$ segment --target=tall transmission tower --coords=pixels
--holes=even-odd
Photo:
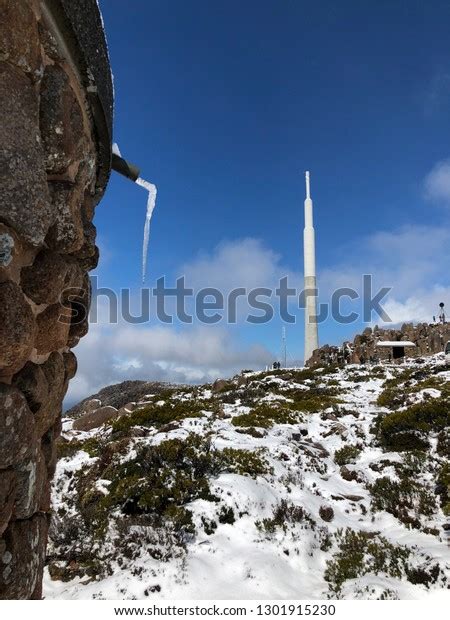
[[[286,331],[284,325],[282,328],[282,353],[283,367],[286,368],[287,366],[287,357],[286,336]]]

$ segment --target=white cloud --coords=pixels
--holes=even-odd
[[[383,287],[388,287],[392,289],[383,305],[393,324],[409,321],[431,321],[433,315],[437,314],[438,302],[447,300],[450,306],[450,290],[448,272],[448,265],[450,261],[450,231],[447,227],[427,226],[407,226],[394,231],[381,231],[353,243],[349,242],[347,248],[349,259],[323,271],[318,277],[319,285],[323,297],[328,298],[336,287],[349,286],[361,293],[362,283],[362,274],[373,274],[374,290]]]
[[[427,199],[442,205],[443,206],[450,206],[450,159],[446,159],[435,164],[435,165],[425,178],[424,187],[425,196]]]
[[[79,364],[79,369],[75,378],[71,381],[66,401],[70,405],[108,385],[130,379],[138,379],[184,383],[195,383],[212,381],[220,377],[233,375],[244,368],[260,369],[272,361],[272,354],[263,346],[258,344],[243,346],[224,328],[212,326],[188,326],[180,328],[170,326],[142,327],[121,324],[110,326],[103,324],[91,325],[90,331],[75,350]]]
[[[103,302],[99,309],[100,323],[91,325],[89,333],[81,342],[75,351],[79,361],[79,371],[70,386],[68,401],[73,403],[107,385],[129,379],[163,380],[177,382],[206,382],[222,376],[229,376],[244,368],[262,368],[273,360],[272,354],[262,343],[243,345],[239,340],[239,328],[231,328],[223,323],[207,326],[202,324],[165,326],[158,324],[135,326],[121,322],[117,325],[109,325]],[[375,286],[393,287],[384,307],[394,323],[415,320],[429,320],[436,313],[440,300],[450,304],[450,288],[448,274],[450,247],[450,231],[446,227],[428,226],[407,226],[395,231],[381,231],[356,241],[349,241],[345,243],[346,259],[320,271],[318,279],[322,301],[329,299],[333,290],[338,287],[352,287],[360,292],[362,274],[374,274]],[[301,287],[301,271],[290,272],[282,264],[280,256],[254,238],[221,243],[212,253],[203,255],[184,265],[178,274],[186,276],[186,285],[198,289],[208,286],[216,287],[225,293],[235,287],[274,287],[281,277],[288,275],[290,285]],[[323,331],[332,333],[332,341],[339,342],[343,339],[339,327],[334,326],[331,332],[325,324]],[[238,314],[238,321],[248,309],[244,303]],[[301,339],[301,326],[299,326],[299,343]]]

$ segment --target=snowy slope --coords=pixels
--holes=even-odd
[[[438,355],[416,365],[368,369],[354,366],[304,371],[287,370],[240,375],[221,387],[185,388],[145,398],[150,414],[126,414],[113,424],[88,432],[71,430],[71,420],[65,420],[63,456],[58,465],[53,488],[54,514],[44,592],[46,598],[139,599],[157,597],[188,599],[419,598],[447,587],[450,559],[444,505],[448,498],[443,478],[448,457],[448,427],[418,429],[427,444],[420,452],[392,450],[381,436],[376,421],[395,412],[376,403],[389,378],[404,399],[397,411],[434,399],[444,417],[449,415],[448,384],[449,374]],[[174,445],[180,453],[171,473],[168,468]],[[172,422],[162,416],[166,404],[174,405]]]

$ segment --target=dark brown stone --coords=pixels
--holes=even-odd
[[[48,478],[50,481],[55,472],[57,460],[57,441],[61,432],[60,417],[57,422],[42,438],[41,447],[47,469]]]
[[[4,533],[12,514],[16,493],[16,475],[14,471],[10,470],[2,470],[0,473],[0,536]]]
[[[51,59],[59,63],[63,61],[62,57],[59,50],[58,44],[54,36],[42,22],[41,20],[38,24],[39,37],[46,55]]]
[[[31,75],[32,79],[36,79],[40,74],[42,62],[40,52],[37,23],[29,2],[22,0],[1,0],[0,5],[0,60],[5,60]]]
[[[1,540],[3,549],[0,559],[0,600],[27,599],[40,596],[40,586],[44,564],[46,543],[48,527],[47,518],[43,515],[38,514],[31,519],[20,521],[13,521],[5,531]]]
[[[78,261],[82,269],[86,271],[89,271],[93,269],[97,266],[99,257],[99,252],[98,248],[95,244],[96,238],[96,229],[93,223],[84,221],[84,242],[82,246],[78,251],[73,253],[73,255]]]
[[[319,509],[319,514],[323,521],[327,522],[331,522],[333,520],[334,516],[334,511],[332,507],[328,506],[321,506]]]
[[[57,303],[50,306],[38,315],[36,319],[37,323],[37,332],[35,342],[35,346],[39,355],[48,353],[65,347],[67,344],[69,333],[71,317],[71,312],[68,308]]]
[[[89,311],[91,300],[91,282],[87,273],[83,283],[81,295],[71,298],[72,306],[72,319],[69,332],[68,345],[70,347],[75,347],[81,338],[85,336],[88,332],[89,326]]]
[[[33,415],[28,407],[25,397],[20,391],[13,387],[5,384],[0,384],[0,469],[5,469],[21,462],[30,452],[33,447],[35,440],[35,432]]]
[[[25,366],[13,377],[12,385],[18,388],[25,396],[29,407],[32,412],[36,413],[47,399],[48,393],[48,383],[41,365],[35,364],[31,362],[27,362]]]
[[[67,381],[73,378],[77,371],[77,359],[75,355],[72,351],[63,354],[64,363],[66,372],[65,377]]]
[[[70,84],[68,76],[59,65],[48,65],[45,70],[41,86],[40,121],[40,127],[45,153],[46,168],[48,173],[57,174],[64,173],[75,159],[79,144],[84,132],[82,111],[76,96]]]
[[[14,373],[24,365],[30,354],[33,347],[36,329],[34,315],[19,286],[10,281],[0,283],[0,370],[2,374]]]
[[[42,250],[36,257],[33,265],[23,268],[21,274],[21,284],[25,295],[31,299],[37,304],[53,304],[65,298],[64,292],[70,289],[73,294],[79,291],[83,280],[83,275],[79,266],[74,260],[67,260],[57,253],[46,250]]]
[[[48,394],[45,402],[35,415],[36,432],[39,437],[43,436],[49,429],[53,427],[57,419],[61,416],[62,408],[62,403],[67,387],[68,383],[66,379],[64,361],[62,355],[57,352],[53,352],[49,357],[47,361],[42,365],[42,369],[47,381],[48,387]]]
[[[104,406],[92,412],[88,413],[74,421],[73,425],[73,429],[83,431],[89,431],[99,427],[108,422],[112,421],[118,417],[118,413],[117,409],[111,406]]]
[[[47,178],[43,164],[44,158],[38,123],[38,97],[29,79],[19,70],[4,62],[0,62],[0,106],[2,121],[0,125],[0,217],[3,222],[13,227],[26,241],[35,246],[41,245],[54,218],[55,208],[49,200]],[[12,2],[14,6],[24,3]]]

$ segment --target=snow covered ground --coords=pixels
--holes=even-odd
[[[375,423],[380,415],[393,413],[376,402],[385,382],[410,368],[412,375],[401,377],[396,389],[408,396],[397,412],[417,403],[438,399],[444,415],[449,415],[449,403],[439,386],[448,386],[450,374],[439,355],[422,363],[370,369],[348,365],[345,369],[245,373],[218,389],[182,387],[165,396],[146,397],[154,411],[168,402],[178,403],[176,419],[168,423],[150,422],[142,418],[121,426],[116,423],[88,432],[71,430],[71,420],[64,421],[65,457],[59,461],[53,488],[54,515],[44,593],[47,599],[150,599],[157,596],[176,599],[226,599],[421,598],[448,587],[450,556],[442,497],[435,493],[437,481],[449,458],[441,446],[448,445],[447,430],[427,430],[428,448],[419,452],[391,451],[380,440]],[[160,488],[169,490],[163,516],[154,514],[154,480],[125,467],[147,457],[144,449],[154,449],[175,438],[188,443],[193,434],[205,442],[193,450],[205,455],[205,473],[200,472],[203,460],[194,461],[193,486],[207,482],[210,491],[198,493],[175,471]],[[202,410],[189,417],[178,416],[180,403],[194,404]],[[401,508],[386,508],[380,478]],[[112,496],[125,498],[128,483],[133,489],[133,500],[109,501]],[[147,474],[167,476],[164,461]],[[189,454],[180,458],[185,468]],[[151,452],[156,464],[161,455]],[[141,494],[135,503],[137,484]]]

